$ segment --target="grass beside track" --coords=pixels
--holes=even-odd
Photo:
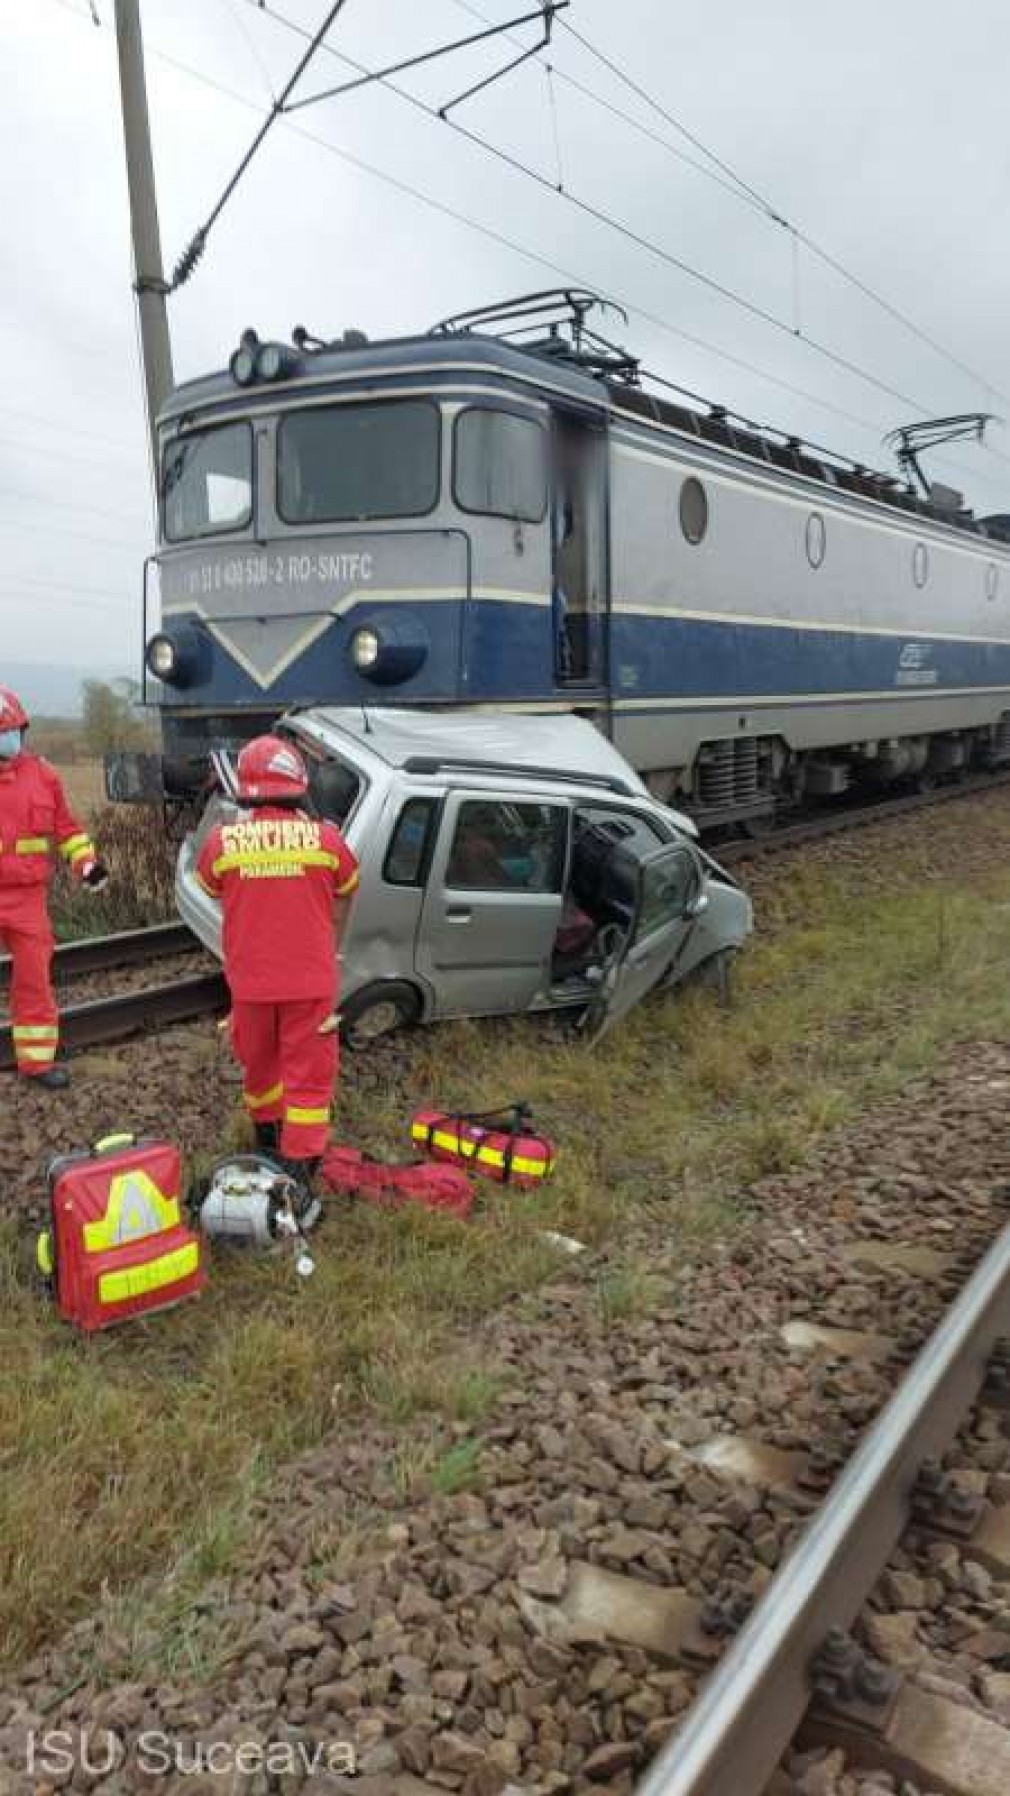
[[[447,1358],[447,1333],[550,1275],[559,1258],[539,1232],[548,1227],[612,1247],[599,1298],[605,1316],[626,1314],[651,1300],[641,1230],[660,1227],[682,1238],[687,1257],[746,1221],[748,1184],[799,1160],[820,1135],[947,1054],[958,1039],[981,1038],[1010,1026],[1010,803],[1004,800],[973,821],[951,812],[898,838],[864,838],[858,852],[809,855],[753,875],[760,932],[740,965],[731,1009],[703,989],[649,1001],[592,1053],[545,1021],[448,1026],[415,1036],[391,1076],[381,1117],[372,1086],[349,1073],[343,1092],[341,1134],[401,1154],[404,1116],[414,1100],[435,1090],[475,1107],[524,1094],[560,1142],[558,1178],[536,1198],[489,1193],[481,1220],[466,1226],[426,1215],[340,1210],[320,1235],[316,1278],[300,1286],[288,1264],[250,1259],[216,1267],[205,1301],[92,1342],[72,1337],[56,1322],[24,1272],[24,1243],[12,1225],[0,1232],[0,1658],[8,1667],[103,1600],[116,1616],[122,1664],[139,1675],[138,1640],[160,1642],[161,1669],[207,1670],[192,1597],[246,1548],[254,1525],[250,1507],[273,1467],[370,1410],[397,1424],[431,1411],[430,1449],[390,1468],[401,1489],[424,1477],[440,1490],[462,1488],[474,1460],[465,1428],[478,1427],[500,1389],[494,1367]],[[126,1594],[146,1572],[159,1579],[139,1600]]]

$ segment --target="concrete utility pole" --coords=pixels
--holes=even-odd
[[[123,125],[129,191],[135,284],[138,300],[146,405],[154,471],[157,483],[156,415],[174,383],[167,306],[167,286],[163,270],[145,79],[139,0],[115,0],[115,9]]]

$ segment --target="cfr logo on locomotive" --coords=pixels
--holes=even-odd
[[[931,644],[919,641],[905,643],[900,651],[895,681],[896,685],[926,685],[935,684],[937,677],[937,669],[929,665],[931,654]]]

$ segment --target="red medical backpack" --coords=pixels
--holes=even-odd
[[[60,1157],[48,1169],[52,1226],[38,1240],[39,1267],[52,1278],[57,1306],[63,1318],[89,1333],[173,1305],[201,1291],[205,1281],[200,1238],[183,1224],[180,1204],[181,1162],[179,1149],[164,1141],[135,1139],[131,1134],[117,1134],[97,1143],[90,1150]]]

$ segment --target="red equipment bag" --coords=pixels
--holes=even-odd
[[[466,1175],[458,1168],[415,1162],[407,1164],[390,1164],[370,1159],[355,1148],[332,1144],[322,1159],[321,1176],[330,1189],[341,1194],[358,1196],[380,1207],[397,1208],[413,1200],[431,1209],[466,1218],[474,1205],[474,1192]]]
[[[137,1140],[130,1134],[116,1134],[96,1143],[90,1150],[57,1158],[48,1169],[52,1227],[38,1238],[38,1265],[52,1280],[59,1314],[88,1333],[122,1321],[169,1307],[201,1291],[205,1281],[200,1238],[182,1223],[180,1204],[181,1164],[179,1149],[165,1141]]]
[[[458,1113],[424,1110],[415,1113],[410,1126],[413,1142],[436,1160],[460,1162],[483,1177],[522,1188],[534,1188],[551,1175],[555,1165],[554,1143],[534,1130],[532,1109],[521,1103],[482,1113]]]

